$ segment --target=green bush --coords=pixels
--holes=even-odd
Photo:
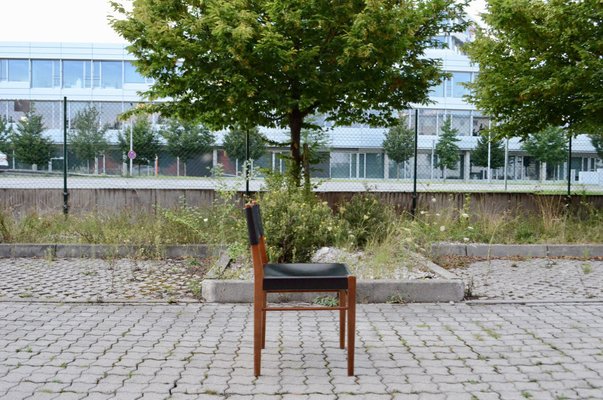
[[[355,247],[363,248],[370,241],[380,242],[387,234],[388,229],[396,219],[394,209],[383,204],[374,194],[366,192],[354,195],[346,204],[339,204],[338,211],[339,216],[344,223],[348,232],[347,243]]]
[[[272,175],[267,178],[267,191],[261,195],[259,202],[261,206],[265,235],[267,239],[267,250],[269,259],[275,262],[305,262],[309,261],[314,251],[320,247],[332,245],[342,234],[341,226],[326,202],[322,202],[312,193],[306,193],[303,189],[288,184],[286,179],[280,175]]]

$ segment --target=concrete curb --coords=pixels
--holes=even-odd
[[[357,303],[418,302],[458,302],[463,300],[464,294],[464,283],[459,280],[434,279],[434,280],[401,281],[379,280],[360,280],[357,285]],[[202,285],[202,292],[205,302],[212,303],[251,303],[253,298],[253,283],[249,281],[223,280],[203,280]],[[313,302],[321,293],[285,293],[283,294],[269,294],[269,302]]]
[[[430,262],[424,264],[440,278],[433,279],[396,281],[392,280],[359,280],[357,286],[357,303],[376,303],[399,302],[411,303],[418,302],[458,302],[463,300],[465,287],[464,282],[451,273]],[[231,280],[205,279],[202,283],[202,294],[205,301],[209,303],[250,303],[253,299],[253,282],[249,281]],[[268,300],[272,302],[312,302],[322,293],[288,293],[284,294],[270,294]]]
[[[456,256],[491,257],[512,257],[516,256],[525,257],[582,257],[586,258],[591,257],[603,257],[603,245],[593,244],[566,244],[549,245],[545,244],[525,245],[479,244],[436,243],[432,245],[431,250],[433,256]]]
[[[163,258],[204,257],[213,256],[220,253],[221,247],[216,246],[198,245],[181,245],[147,246],[113,245],[79,244],[0,244],[0,258],[37,257],[80,258],[115,258],[159,256]]]

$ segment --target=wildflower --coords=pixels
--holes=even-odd
[[[435,215],[439,217],[440,215],[440,213],[436,213]]]
[[[436,201],[437,201],[435,197],[432,197],[431,200],[434,204]]]
[[[424,210],[420,211],[421,216],[422,215],[426,214],[426,211],[422,211]]]
[[[466,213],[462,213],[461,216],[463,218],[467,218],[470,216]]]
[[[473,230],[475,229],[471,226],[468,226],[467,229],[469,230]]]
[[[464,242],[468,242],[470,239],[466,237],[464,237],[463,240]]]
[[[203,221],[204,222],[208,222],[208,218],[204,218]]]
[[[369,219],[369,216],[368,215],[364,215],[363,218],[365,220]]]
[[[442,233],[443,232],[446,230],[446,227],[442,225],[442,227],[441,225],[439,229]]]

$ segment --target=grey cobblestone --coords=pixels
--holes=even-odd
[[[269,315],[267,345],[264,354],[263,375],[256,379],[252,374],[251,307],[247,305],[67,305],[0,302],[1,358],[8,361],[35,348],[36,355],[0,364],[0,398],[13,399],[25,398],[90,399],[120,398],[179,399],[225,398],[396,399],[523,399],[526,392],[535,399],[560,398],[599,399],[603,382],[603,303],[514,305],[417,304],[407,305],[360,305],[358,310],[357,377],[346,377],[346,353],[338,348],[336,317],[328,313],[288,313]],[[79,360],[90,354],[91,346],[98,349],[88,366],[62,365],[53,360]],[[44,346],[35,345],[43,338]],[[48,360],[46,365],[35,360]]]
[[[454,274],[461,277],[465,281],[466,287],[471,289],[473,295],[481,299],[530,300],[567,300],[594,299],[603,300],[603,261],[589,260],[543,259],[532,259],[524,261],[515,261],[499,259],[474,263],[465,268],[451,270]]]
[[[199,280],[204,267],[184,260],[169,260],[95,259],[67,259],[45,260],[29,258],[13,258],[11,259],[0,259],[0,275],[3,279],[0,283],[0,298],[9,299],[81,300],[96,301],[117,299],[124,300],[159,299],[175,299],[194,300],[194,295],[190,291],[191,284]]]

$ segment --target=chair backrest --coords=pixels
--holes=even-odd
[[[263,226],[261,217],[259,204],[253,202],[245,205],[245,210],[247,222],[249,241],[250,241],[254,270],[254,274],[255,278],[263,278],[263,267],[268,261],[266,251]]]

